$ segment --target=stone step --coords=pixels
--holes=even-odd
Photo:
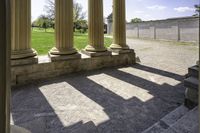
[[[194,77],[198,79],[199,77],[199,68],[196,64],[196,66],[193,66],[188,69],[188,76],[190,77]]]
[[[187,88],[194,89],[198,90],[198,85],[199,83],[198,79],[193,77],[190,77],[184,80],[184,86]]]
[[[163,132],[161,133],[199,133],[198,130],[199,129],[198,122],[198,107],[195,107],[195,108],[187,113],[175,123],[166,130]]]
[[[89,122],[88,122],[75,129],[74,128],[71,132],[70,130],[70,133],[98,133],[98,130],[94,123],[91,121]]]
[[[180,106],[173,111],[168,114],[165,116],[159,121],[141,133],[159,133],[163,132],[175,123],[189,111],[189,109],[183,105]]]

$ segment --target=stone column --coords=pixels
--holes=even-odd
[[[103,13],[103,0],[88,0],[88,34],[89,43],[83,51],[82,49],[82,52],[90,56],[98,56],[108,54],[107,50],[104,46],[104,30]]]
[[[34,59],[34,55],[35,57],[37,54],[35,50],[31,48],[31,0],[11,0],[11,36],[12,40],[11,45],[11,59],[14,60],[15,60],[15,63],[12,65],[16,65],[16,61],[17,59],[18,61],[18,63],[17,64],[36,63],[38,59]],[[30,60],[30,56],[32,58],[33,58],[31,62]],[[25,59],[28,60],[30,61],[26,61],[25,61]],[[28,57],[29,59],[27,59]]]
[[[10,65],[11,47],[11,8],[10,0],[2,0],[0,6],[0,51],[0,133],[31,133],[25,129],[21,128],[17,126],[10,126],[10,97],[11,85],[10,78],[11,74],[10,73],[11,69]]]
[[[80,54],[77,54],[77,50],[74,48],[73,43],[74,45],[73,32],[73,0],[55,0],[55,32],[56,46],[50,50],[49,54],[53,62],[54,61],[62,59],[75,58],[80,58]]]
[[[113,43],[110,47],[111,50],[125,50],[129,49],[129,48],[126,43],[126,14],[125,9],[126,11],[125,6],[125,0],[113,0]]]
[[[10,33],[11,33],[10,28],[10,5],[9,0],[2,0],[0,6],[0,133],[9,133],[10,131],[10,105],[10,81],[10,46],[11,42]]]

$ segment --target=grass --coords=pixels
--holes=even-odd
[[[55,42],[54,31],[53,29],[47,29],[46,33],[44,29],[35,28],[33,29],[32,30],[32,47],[37,51],[39,55],[43,55],[47,54],[50,49],[55,46]],[[84,49],[88,43],[88,35],[86,34],[84,34],[76,32],[74,34],[74,47],[79,50]],[[112,43],[112,39],[110,38],[105,37],[104,42],[106,47],[107,47]]]

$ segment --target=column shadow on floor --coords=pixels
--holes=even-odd
[[[181,75],[174,73],[168,71],[162,70],[148,66],[141,64],[135,64],[137,65],[133,65],[132,68],[138,69],[144,71],[149,72],[160,75],[167,77],[172,78],[179,81],[183,81],[184,80],[184,76],[182,75]]]
[[[11,111],[14,122],[15,125],[19,125],[32,131],[32,133],[65,133],[78,132],[83,133],[88,128],[92,128],[87,130],[92,132],[97,131],[100,133],[109,133],[113,132],[122,133],[139,133],[153,124],[169,112],[173,110],[183,102],[184,92],[183,84],[181,83],[174,86],[165,83],[161,85],[155,83],[138,76],[134,75],[121,71],[117,68],[112,69],[106,69],[84,73],[73,74],[59,77],[45,81],[39,81],[32,84],[19,87],[12,89],[12,98]],[[83,123],[83,121],[76,122],[76,123],[70,126],[65,126],[56,113],[54,109],[44,95],[39,89],[41,86],[54,84],[58,84],[61,82],[65,82],[69,84],[74,88],[103,108],[105,113],[108,115],[109,119],[95,126],[91,120],[87,123]],[[153,97],[153,98],[147,101],[142,101],[136,97],[133,97],[129,99],[125,99],[101,85],[88,78],[88,76],[100,74],[103,73],[110,76],[148,91]],[[133,66],[133,68],[139,69],[161,75],[176,79],[180,81],[183,77],[179,75],[149,67],[140,65],[136,65],[138,66]]]

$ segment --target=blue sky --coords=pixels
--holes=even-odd
[[[199,4],[199,0],[126,0],[126,15],[127,21],[129,21],[133,18],[138,17],[142,19],[143,20],[149,20],[164,19],[174,17],[190,16],[194,14],[194,6],[195,4]],[[44,7],[46,0],[32,0],[32,20],[36,19],[40,14],[45,14]],[[105,17],[109,15],[112,11],[112,0],[103,0],[104,2],[104,15]],[[77,0],[75,1],[83,5],[83,10],[87,13],[88,2],[87,1],[89,0]]]

